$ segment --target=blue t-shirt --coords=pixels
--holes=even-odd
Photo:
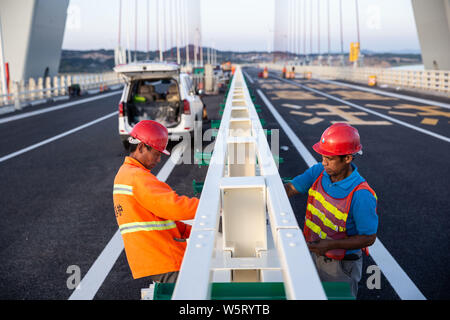
[[[346,224],[347,236],[358,235],[371,235],[377,233],[378,223],[378,216],[376,212],[376,199],[369,190],[357,190],[353,196]],[[306,170],[303,174],[299,175],[291,181],[296,190],[305,195],[323,170],[322,186],[325,192],[333,198],[344,198],[358,185],[366,180],[358,173],[356,165],[352,164],[353,171],[349,177],[335,183],[331,182],[330,177],[324,170],[322,163],[318,163]],[[360,250],[348,250],[347,254],[357,252]]]

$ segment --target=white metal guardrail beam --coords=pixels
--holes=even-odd
[[[214,148],[193,226],[172,299],[210,299],[211,282],[270,281],[277,279],[284,282],[287,299],[327,299],[301,230],[298,225],[286,193],[266,137],[242,74],[242,70],[238,66],[232,81]],[[221,214],[222,216],[222,233],[218,229]],[[268,217],[269,226],[265,225]]]

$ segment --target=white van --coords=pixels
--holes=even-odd
[[[159,122],[167,128],[170,136],[180,136],[187,132],[192,132],[194,129],[194,121],[202,121],[203,111],[204,106],[199,96],[196,95],[189,74],[181,73],[179,65],[162,62],[141,61],[124,65],[115,66],[114,71],[118,73],[125,79],[126,83],[119,105],[119,134],[126,149],[128,145],[127,140],[131,131],[135,124],[142,120],[154,120]]]

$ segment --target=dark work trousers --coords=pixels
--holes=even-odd
[[[312,257],[317,269],[321,281],[326,282],[346,282],[350,284],[352,294],[356,299],[358,288],[358,284],[361,279],[362,275],[362,267],[363,261],[361,252],[357,254],[360,256],[357,260],[347,261],[349,260],[336,260],[323,256],[319,256],[315,253],[311,252]]]

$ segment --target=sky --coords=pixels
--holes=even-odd
[[[272,51],[274,47],[274,27],[275,6],[287,5],[289,1],[298,2],[299,23],[299,34],[302,34],[303,4],[306,1],[308,13],[309,5],[313,3],[313,52],[318,47],[317,32],[317,2],[320,1],[320,47],[324,50],[327,46],[327,0],[161,0],[172,6],[177,1],[183,1],[188,4],[186,9],[190,19],[189,39],[194,39],[194,23],[199,10],[195,8],[195,3],[200,2],[200,21],[202,42],[204,46],[212,46],[220,50],[247,51],[251,50],[264,51]],[[361,49],[379,52],[393,52],[407,50],[412,50],[420,52],[420,48],[411,4],[411,0],[359,0],[360,39],[361,37]],[[76,50],[109,49],[117,48],[119,35],[119,0],[70,0],[62,49]],[[138,28],[136,46],[138,50],[143,51],[156,49],[156,0],[122,0],[122,13],[121,46],[135,50],[135,3],[138,7]],[[356,41],[356,13],[354,0],[343,0],[343,20],[344,50],[348,51],[351,42]],[[330,0],[331,51],[340,51],[339,0]],[[168,36],[166,45],[175,42],[175,35],[171,42]],[[149,15],[149,26],[147,29],[147,10]],[[309,28],[309,14],[306,20]],[[309,32],[307,36],[309,42]]]

